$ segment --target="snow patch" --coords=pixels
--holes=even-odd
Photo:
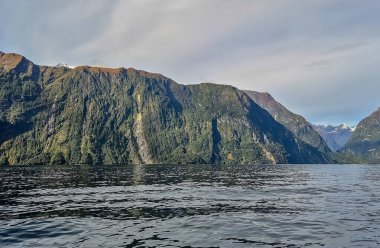
[[[64,67],[72,69],[76,67],[72,66],[71,66],[67,64],[62,63],[58,63],[55,67]]]

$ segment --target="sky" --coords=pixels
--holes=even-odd
[[[65,1],[55,0],[0,0],[0,51],[20,53],[37,64],[52,65],[63,63],[75,66],[82,65],[113,67],[128,67],[160,73],[182,84],[208,82],[233,85],[240,89],[269,92],[288,109],[305,117],[310,122],[320,124],[335,124],[346,123],[353,126],[380,106],[380,1],[376,0],[219,0],[126,0],[122,1],[88,0]]]

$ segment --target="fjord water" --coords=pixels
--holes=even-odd
[[[120,166],[20,167],[4,167],[0,169],[0,247],[7,247],[171,247],[359,247],[380,247],[380,166],[358,165],[282,165],[278,166],[234,165],[228,166],[194,165],[173,165],[133,166]]]

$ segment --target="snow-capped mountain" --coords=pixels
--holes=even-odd
[[[350,127],[346,124],[342,124],[338,126],[328,125],[313,125],[314,129],[318,132],[325,141],[330,148],[331,150],[336,151],[343,147],[348,141],[352,134],[355,129],[355,127]]]
[[[73,69],[74,67],[67,64],[61,63],[59,63],[55,66],[58,67],[65,67]]]

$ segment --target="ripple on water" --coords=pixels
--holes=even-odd
[[[148,246],[183,247],[321,247],[378,247],[380,238],[380,166],[329,165],[257,166],[158,165],[154,166],[118,166],[96,167],[85,166],[69,167],[4,167],[0,169],[0,247],[7,247],[55,247],[59,246],[104,247],[144,247]]]

